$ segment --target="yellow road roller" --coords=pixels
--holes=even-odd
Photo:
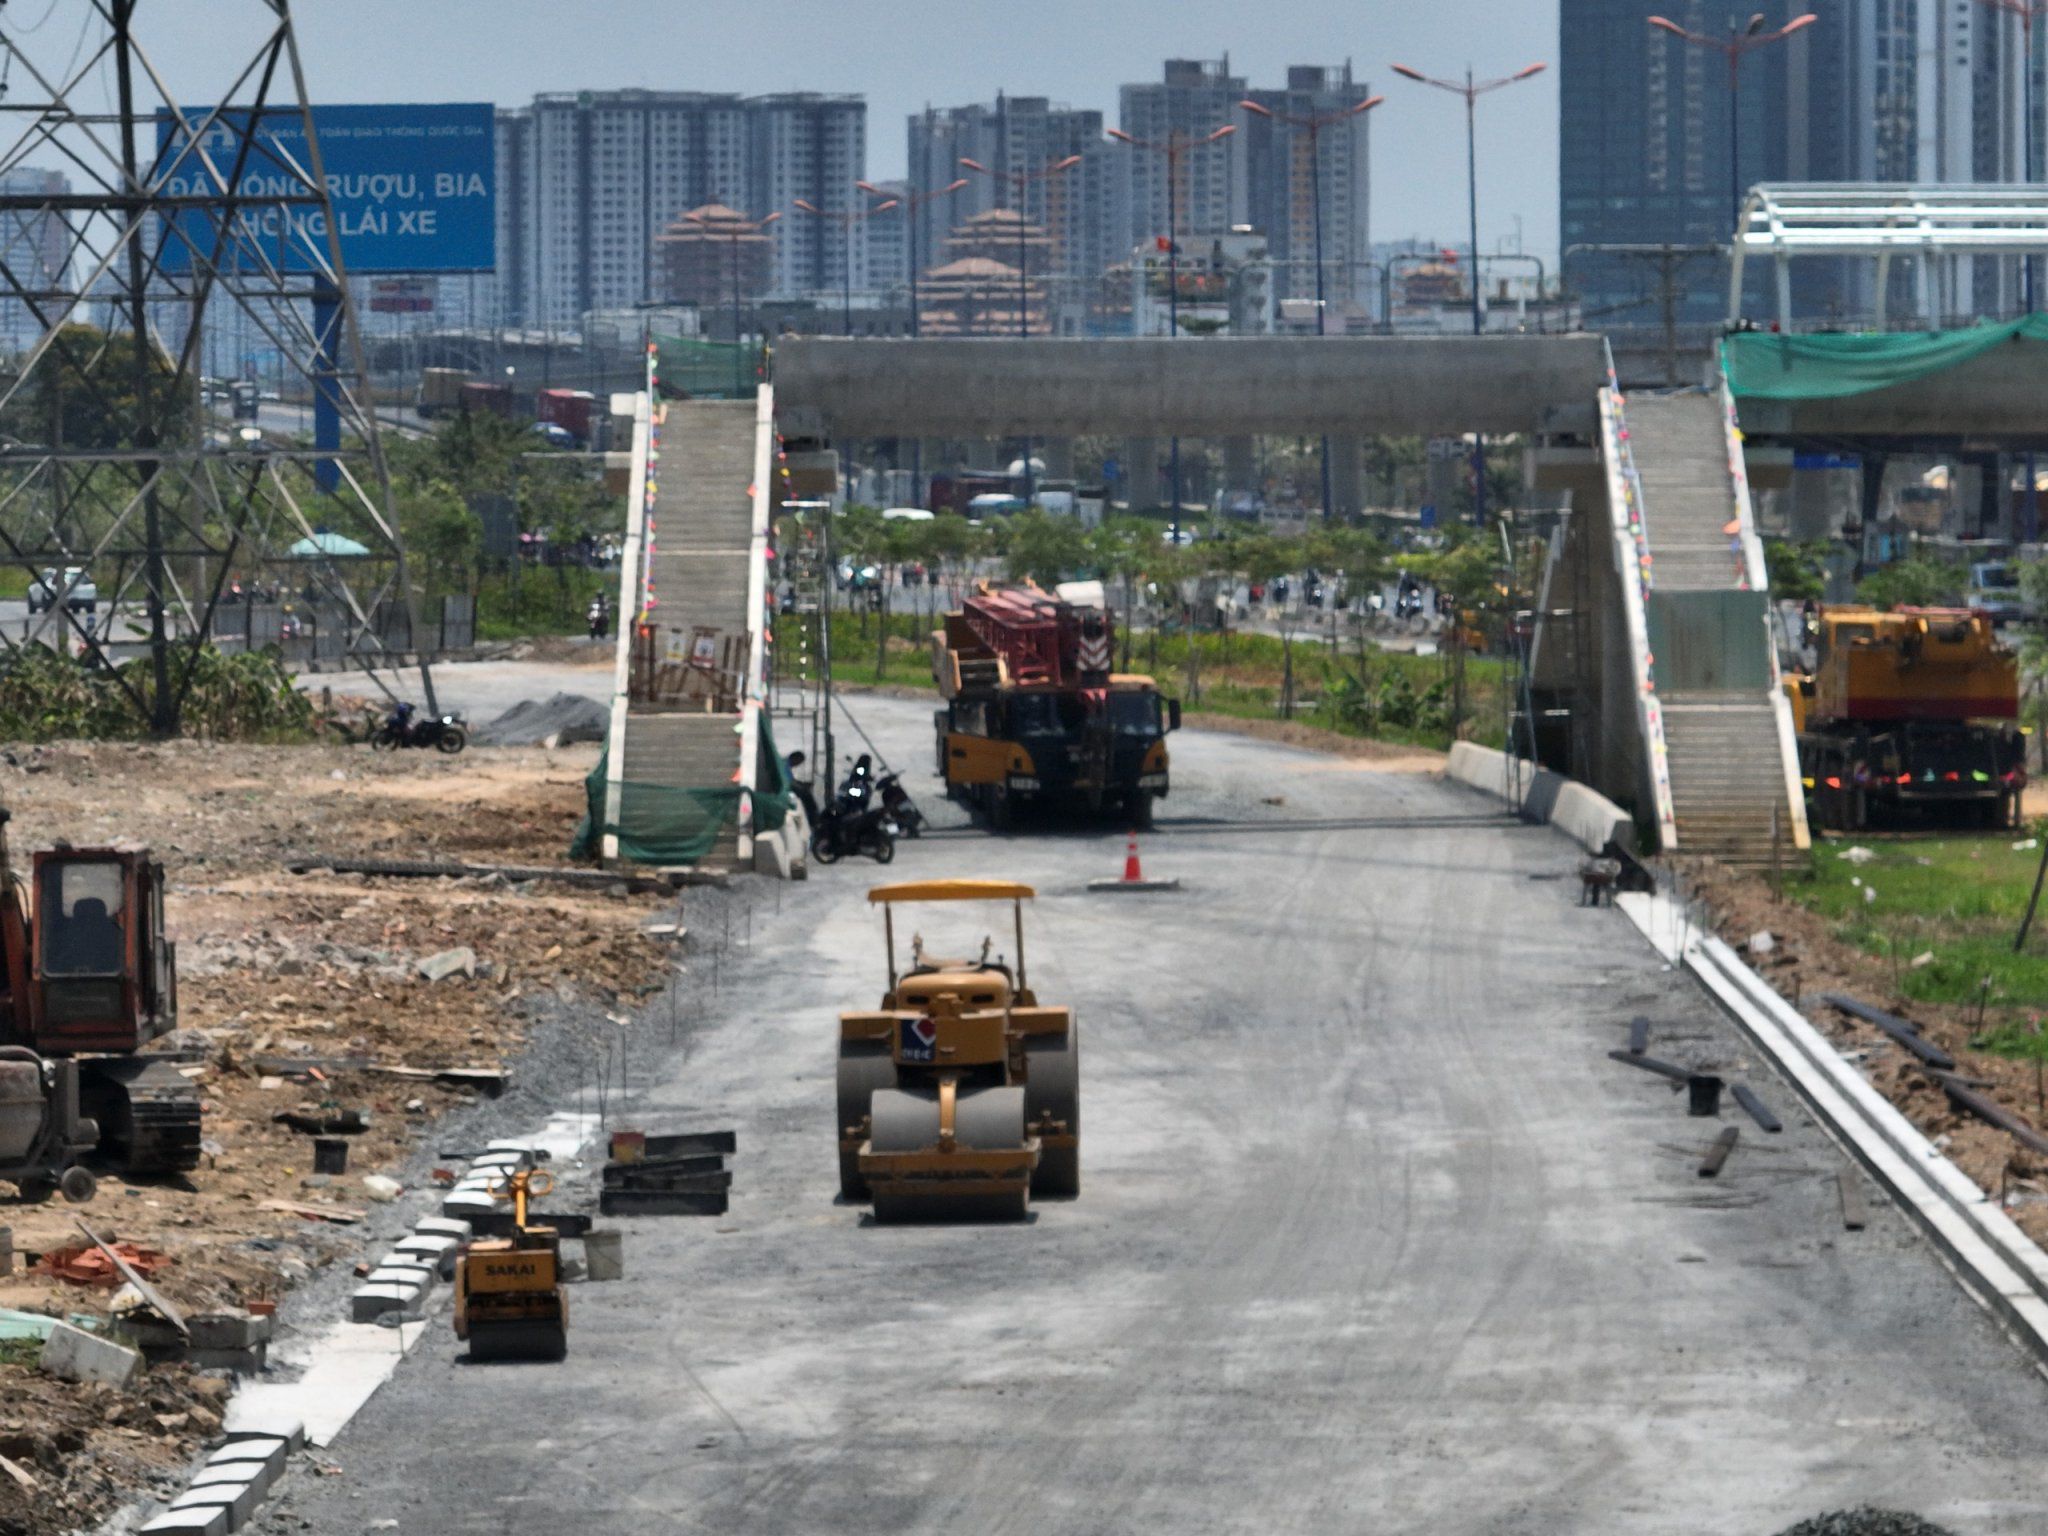
[[[1078,1035],[1072,1009],[1040,1006],[1026,982],[1022,906],[1036,894],[1030,886],[994,880],[945,880],[884,885],[868,893],[883,910],[889,982],[878,1010],[840,1014],[837,1096],[841,1193],[850,1202],[872,1201],[878,1223],[949,1218],[1021,1219],[1032,1196],[1074,1196],[1079,1192]],[[985,936],[972,958],[940,958],[914,933],[908,970],[898,973],[895,943],[896,910],[909,903],[1009,902],[1015,935],[1014,970]]]
[[[494,1199],[509,1200],[515,1205],[510,1238],[472,1241],[457,1262],[453,1320],[455,1335],[468,1344],[469,1359],[478,1362],[520,1359],[558,1361],[565,1358],[568,1303],[561,1283],[559,1234],[555,1228],[528,1226],[528,1200],[549,1194],[554,1184],[548,1172],[521,1170],[490,1190]]]

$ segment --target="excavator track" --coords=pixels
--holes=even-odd
[[[99,1123],[99,1157],[124,1175],[153,1175],[185,1172],[197,1167],[201,1149],[201,1093],[169,1060],[130,1056],[82,1058],[80,1092],[83,1110]]]

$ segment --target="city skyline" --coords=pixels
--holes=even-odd
[[[803,0],[766,0],[740,15],[705,14],[678,28],[673,8],[646,0],[614,0],[607,29],[563,26],[561,9],[531,0],[504,0],[488,9],[497,43],[479,46],[477,5],[420,8],[390,0],[295,7],[314,98],[336,101],[470,99],[514,107],[557,91],[640,89],[754,95],[800,90],[865,95],[869,113],[868,178],[894,181],[906,175],[903,124],[921,110],[1010,97],[1044,97],[1115,120],[1121,86],[1157,78],[1162,59],[1230,57],[1232,72],[1257,84],[1283,81],[1289,65],[1350,61],[1358,77],[1379,84],[1396,58],[1439,72],[1512,67],[1557,52],[1557,5],[1501,8],[1484,0],[1444,0],[1424,13],[1374,15],[1368,23],[1325,0],[1271,0],[1253,15],[1240,5],[1127,0],[1111,14],[1067,0],[1045,0],[1025,26],[994,0],[919,0],[854,11]],[[1372,227],[1378,240],[1461,228],[1464,190],[1462,125],[1451,102],[1412,97],[1374,113]],[[1494,105],[1481,129],[1481,243],[1548,253],[1556,247],[1556,91],[1541,80]],[[189,0],[196,24],[162,62],[166,71],[210,80],[204,20],[212,12],[239,14],[238,0]],[[613,45],[622,28],[645,44],[623,53]]]

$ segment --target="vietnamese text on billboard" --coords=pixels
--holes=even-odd
[[[495,224],[494,108],[487,104],[321,105],[312,114],[325,184],[334,214],[344,266],[350,274],[482,271],[493,268]],[[223,271],[260,269],[264,258],[288,274],[321,271],[329,245],[325,214],[308,203],[310,159],[302,116],[291,110],[224,112],[201,134],[205,160],[186,141],[186,131],[168,111],[158,114],[158,147],[165,188],[174,196],[205,196],[219,191],[215,178],[234,174],[237,195],[250,200],[236,214],[231,235],[213,210],[193,209],[162,232],[161,268],[172,275],[193,272],[196,252]],[[187,112],[188,122],[201,123],[205,112]]]

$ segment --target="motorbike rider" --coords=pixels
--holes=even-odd
[[[604,639],[608,632],[610,618],[608,605],[605,594],[601,591],[593,597],[586,614],[589,636],[593,640]]]

